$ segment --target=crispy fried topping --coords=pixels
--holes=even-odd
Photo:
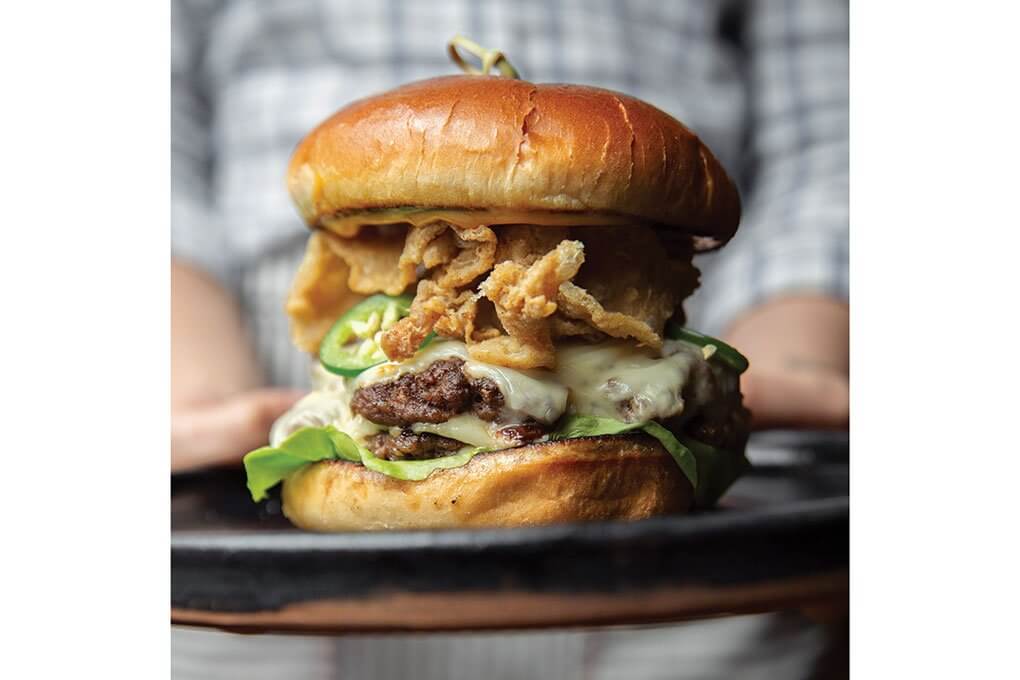
[[[390,295],[399,295],[416,280],[415,271],[404,271],[398,266],[404,246],[406,233],[404,229],[387,227],[383,228],[366,230],[356,238],[349,239],[340,237],[328,232],[319,232],[336,255],[345,261],[350,270],[348,285],[353,291],[364,294],[383,292]]]
[[[327,244],[328,235],[323,232],[314,232],[309,240],[304,258],[300,265],[285,306],[286,311],[292,320],[291,329],[293,342],[300,348],[309,352],[317,352],[321,341],[337,318],[347,309],[360,300],[361,296],[351,291],[347,283],[350,271],[345,262]]]
[[[645,226],[627,227],[625,238],[621,239],[620,229],[611,227],[594,227],[576,230],[585,247],[585,265],[574,282],[583,289],[608,313],[619,313],[643,323],[657,335],[661,335],[663,325],[698,286],[698,270],[689,263],[693,253],[688,244],[686,252],[680,250],[678,244],[674,244],[674,255],[668,255],[654,230]],[[621,327],[614,323],[600,330],[616,337],[640,337],[641,332],[635,327],[635,334],[618,334]],[[587,315],[568,315],[586,319]],[[642,340],[643,344],[656,344]]]
[[[497,236],[488,226],[479,226],[471,228],[463,228],[451,225],[454,231],[459,252],[449,263],[440,268],[436,281],[441,288],[451,289],[466,286],[493,268],[495,262],[495,256],[497,245]]]
[[[416,295],[409,314],[382,335],[380,344],[389,358],[400,361],[413,355],[430,332],[464,340],[473,359],[516,368],[554,367],[553,340],[558,337],[583,337],[596,341],[607,336],[633,339],[644,346],[661,347],[663,327],[667,319],[682,313],[678,306],[697,287],[698,273],[691,263],[691,246],[672,242],[668,254],[655,231],[648,226],[568,227],[513,225],[490,227],[437,221],[413,227],[398,224],[366,228],[350,240],[325,231],[314,234],[288,303],[297,343],[305,349],[313,349],[353,293],[400,293],[417,280]]]
[[[498,264],[479,288],[482,294],[494,304],[497,317],[504,330],[513,342],[496,342],[499,338],[490,339],[484,347],[469,344],[469,353],[478,360],[482,354],[490,356],[492,351],[498,348],[506,354],[505,363],[497,362],[514,368],[555,367],[555,355],[549,318],[557,311],[557,295],[560,285],[574,277],[584,261],[584,247],[579,241],[565,240],[528,267],[509,260]]]

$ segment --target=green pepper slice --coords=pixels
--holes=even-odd
[[[668,339],[685,341],[699,346],[705,349],[711,347],[715,349],[706,351],[706,358],[718,360],[739,374],[747,370],[749,362],[739,351],[722,341],[685,328],[672,320],[666,323],[665,334]]]
[[[377,294],[367,298],[350,309],[339,318],[331,328],[320,345],[319,357],[323,366],[330,372],[347,377],[353,377],[372,367],[387,361],[387,357],[378,343],[378,333],[387,330],[400,319],[408,315],[413,295],[392,296]]]

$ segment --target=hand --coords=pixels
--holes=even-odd
[[[755,430],[784,428],[846,430],[849,425],[849,381],[848,377],[849,307],[843,302],[819,296],[796,296],[773,300],[745,314],[734,323],[725,338],[749,358],[750,367],[740,380],[745,404],[752,411],[752,426]]]
[[[172,473],[205,467],[239,462],[245,453],[268,443],[268,433],[273,422],[304,394],[298,390],[266,388],[247,391],[212,402],[206,402],[172,407],[171,422],[171,443]]]
[[[260,388],[265,382],[239,308],[232,295],[213,278],[191,265],[174,260],[171,264],[171,470],[175,472],[238,462],[246,452],[266,444],[269,430],[273,422],[302,395],[297,390]]]

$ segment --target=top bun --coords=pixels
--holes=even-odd
[[[632,220],[654,223],[692,235],[699,249],[719,247],[734,235],[741,214],[738,192],[719,162],[697,136],[670,115],[642,101],[606,90],[572,85],[538,84],[500,77],[460,75],[419,81],[348,105],[312,131],[296,148],[288,172],[289,190],[305,220],[313,227],[324,227],[331,220],[364,211],[410,207],[484,211],[503,216],[503,221],[523,221],[523,213],[580,213],[604,215],[608,223]]]

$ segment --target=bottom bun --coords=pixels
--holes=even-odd
[[[423,481],[407,481],[395,479],[346,461],[322,461],[298,470],[283,483],[283,511],[297,527],[315,531],[527,526],[561,522],[617,519],[634,520],[656,515],[685,513],[692,505],[693,487],[666,450],[655,440],[644,435],[616,435],[548,442],[477,455],[465,466],[436,471]]]

